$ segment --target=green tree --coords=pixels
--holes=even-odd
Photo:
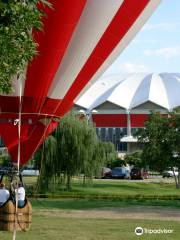
[[[84,141],[83,131],[85,128],[85,122],[84,120],[80,121],[79,120],[73,113],[69,113],[62,119],[60,124],[55,132],[55,136],[57,140],[57,148],[58,153],[59,163],[58,167],[60,171],[64,173],[64,174],[67,178],[67,183],[66,185],[68,192],[71,188],[71,179],[72,177],[80,172],[83,165],[83,161],[82,160],[84,156],[84,151],[83,147]]]
[[[180,136],[180,125],[179,114],[175,113],[170,113],[168,117],[167,116],[163,116],[159,113],[152,113],[148,119],[145,124],[145,128],[141,131],[140,135],[139,140],[143,147],[143,151],[142,156],[145,162],[151,169],[156,170],[162,172],[166,167],[170,167],[174,170],[173,166],[177,166],[180,173],[180,148],[179,144]],[[177,180],[175,176],[176,188],[180,188],[180,175]]]
[[[169,128],[168,135],[169,145],[171,146],[172,150],[172,162],[171,167],[172,165],[177,167],[179,173],[177,178],[175,175],[174,173],[174,175],[176,183],[177,188],[180,188],[180,110],[179,108],[175,110],[175,111],[171,113],[171,117],[169,119]],[[174,169],[173,167],[172,170]]]
[[[144,162],[142,156],[142,152],[138,151],[137,152],[133,152],[135,153],[125,155],[124,159],[126,163],[128,163],[130,165],[134,165],[134,166],[142,168],[142,167],[146,167],[145,163]]]
[[[55,138],[56,136],[58,146],[59,166],[60,172],[63,172],[66,177],[66,184],[67,190],[71,190],[71,180],[72,176],[80,174],[80,173],[84,175],[84,184],[86,178],[92,179],[98,170],[102,165],[104,161],[104,157],[106,153],[102,151],[101,146],[97,138],[95,128],[91,123],[87,123],[86,119],[79,119],[75,114],[71,112],[64,117],[61,122],[55,133]]]
[[[12,90],[12,80],[14,77],[18,77],[23,73],[28,62],[32,60],[32,59],[36,53],[36,49],[37,45],[34,41],[32,34],[32,29],[40,30],[42,26],[41,19],[44,14],[43,11],[36,7],[38,3],[41,3],[50,6],[47,0],[0,0],[0,54],[1,58],[0,65],[0,93],[10,93]]]
[[[167,117],[163,117],[158,113],[152,113],[149,118],[146,122],[145,124],[145,128],[141,130],[140,134],[139,141],[143,146],[143,151],[142,156],[146,164],[150,166],[153,169],[157,170],[161,172],[165,169],[164,168],[168,166],[170,162],[172,154],[172,150],[170,145],[169,144],[168,140],[167,135],[169,128],[168,119]]]
[[[35,160],[37,165],[39,165],[40,173],[38,177],[37,185],[37,189],[36,190],[41,193],[43,193],[49,190],[49,188],[50,184],[54,186],[55,184],[51,184],[53,180],[54,182],[55,183],[55,178],[57,171],[57,165],[56,167],[57,159],[57,142],[55,137],[51,135],[50,135],[47,140],[43,143],[42,147],[38,150],[35,156]]]
[[[109,165],[109,162],[107,166],[111,168],[112,169],[116,167],[122,167],[127,165],[127,163],[124,159],[120,158],[115,158]]]
[[[98,140],[98,141],[94,149],[94,159],[95,159],[93,168],[94,170],[93,174],[98,177],[102,172],[102,167],[109,165],[117,158],[117,152],[115,150],[114,144],[113,144],[110,142],[105,142]]]
[[[86,179],[91,179],[99,173],[101,168],[116,155],[115,149],[113,144],[99,141],[97,137],[95,127],[84,119],[79,119],[75,114],[71,112],[61,119],[61,123],[60,124],[52,136],[49,137],[39,151],[35,154],[36,164],[40,163],[40,174],[38,184],[38,190],[44,192],[48,190],[51,182],[55,185],[57,183],[62,182],[61,180],[66,183],[66,188],[68,191],[71,190],[71,180],[74,175],[84,174],[84,184]]]

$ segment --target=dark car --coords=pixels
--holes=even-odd
[[[111,175],[112,173],[112,178],[121,179],[126,179],[124,178],[129,179],[130,177],[130,173],[129,169],[127,169],[124,167],[117,167],[113,169],[112,170]]]
[[[149,174],[147,170],[145,169],[135,167],[133,168],[132,169],[130,175],[131,179],[134,180],[141,180],[149,178]]]

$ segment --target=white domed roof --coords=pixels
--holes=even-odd
[[[109,102],[127,110],[133,109],[147,102],[151,102],[165,109],[170,110],[180,105],[180,73],[170,73],[150,74],[141,73],[137,74],[119,75],[109,76],[103,77],[93,85],[77,100],[76,104],[81,106],[87,109],[93,109],[106,102]]]

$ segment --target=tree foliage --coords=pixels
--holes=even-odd
[[[95,159],[94,163],[95,165],[93,167],[94,171],[94,175],[98,177],[101,172],[103,172],[99,170],[102,170],[102,166],[107,166],[111,164],[117,157],[117,152],[116,152],[114,144],[110,142],[105,142],[98,140],[98,141],[95,147],[94,152],[94,159]]]
[[[124,158],[124,161],[130,165],[131,165],[142,168],[142,167],[146,167],[146,166],[143,160],[142,156],[142,152],[138,151],[135,152],[131,154],[126,154]]]
[[[76,175],[83,174],[84,180],[88,179],[92,179],[92,177],[99,174],[101,168],[106,165],[107,161],[111,161],[116,154],[113,144],[99,141],[97,137],[95,128],[91,123],[87,124],[87,121],[84,119],[80,119],[72,112],[63,117],[60,124],[54,133],[46,142],[36,155],[36,161],[41,162],[41,168],[39,180],[40,181],[38,189],[43,190],[48,190],[49,184],[52,180],[55,182],[61,183],[62,179],[66,182],[66,186],[67,190],[71,190],[71,181],[72,177]]]
[[[167,167],[174,167],[174,166],[178,167],[180,173],[180,115],[176,112],[172,112],[167,116],[163,116],[158,113],[152,113],[148,119],[145,124],[145,128],[141,131],[140,135],[139,140],[143,146],[143,151],[142,156],[146,163],[151,169],[160,171],[161,172]],[[179,173],[178,182],[176,178],[177,186],[180,187],[180,175]]]
[[[57,160],[56,162],[57,154],[57,142],[55,137],[51,135],[50,135],[46,141],[44,142],[42,146],[36,154],[35,158],[37,165],[39,165],[40,170],[40,174],[38,179],[37,190],[39,192],[44,192],[49,189],[49,186],[54,179],[56,171],[56,166]]]
[[[145,124],[145,128],[141,131],[140,135],[139,140],[143,145],[143,151],[142,156],[145,162],[153,169],[162,172],[164,169],[170,162],[172,154],[172,149],[170,145],[169,144],[168,136],[169,126],[169,120],[167,117],[163,117],[158,113],[152,113],[149,118],[146,122]]]
[[[22,74],[28,62],[32,60],[32,59],[36,53],[36,49],[37,45],[34,41],[32,34],[32,29],[40,30],[42,26],[41,19],[44,14],[40,8],[37,8],[37,4],[39,3],[51,6],[46,0],[0,0],[0,54],[1,58],[0,65],[0,93],[10,93],[12,90],[12,78],[21,74]]]

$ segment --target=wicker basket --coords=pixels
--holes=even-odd
[[[23,208],[18,208],[17,215],[15,212],[15,206],[11,200],[10,200],[4,204],[0,209],[0,230],[3,231],[13,231],[15,226],[17,231],[26,231],[30,229],[30,227],[32,219],[32,208],[30,203],[27,199],[25,205]],[[15,225],[16,223],[16,227]]]

